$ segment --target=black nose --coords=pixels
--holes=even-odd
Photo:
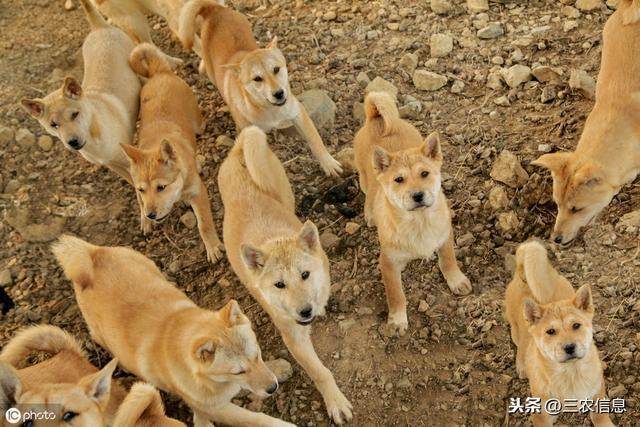
[[[562,243],[563,238],[561,237],[563,236],[556,236],[554,240],[554,242],[558,244]]]
[[[576,345],[574,344],[568,344],[564,346],[564,348],[565,352],[569,355],[573,355],[575,353]]]
[[[266,389],[266,393],[270,395],[272,395],[278,388],[278,384],[277,382],[273,384],[268,388]]]
[[[281,89],[273,93],[273,95],[276,99],[281,100],[283,99],[284,95],[284,90]]]
[[[151,219],[152,220],[156,219],[157,215],[156,212],[151,212],[147,214],[147,218]]]
[[[311,317],[312,313],[313,310],[311,306],[305,306],[304,308],[299,311],[300,316],[303,318],[307,319]]]
[[[68,144],[69,146],[75,149],[77,149],[79,148],[81,144],[79,140],[76,138],[74,138],[70,140],[69,139]]]
[[[423,201],[424,197],[424,193],[422,192],[412,193],[412,198],[416,203],[420,203]]]

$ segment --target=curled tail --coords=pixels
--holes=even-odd
[[[368,122],[377,118],[381,118],[383,123],[382,135],[388,135],[393,132],[394,124],[399,118],[399,112],[393,98],[388,94],[384,92],[370,92],[365,98],[364,105],[366,120]]]
[[[83,9],[87,17],[91,30],[95,30],[101,28],[110,27],[109,25],[91,1],[92,0],[80,0]]]
[[[68,235],[63,235],[52,246],[52,251],[58,262],[62,268],[67,278],[82,289],[91,286],[94,280],[94,266],[93,255],[97,247],[78,238]]]
[[[49,325],[38,325],[21,330],[4,348],[0,354],[1,359],[15,367],[21,362],[25,360],[30,353],[40,351],[54,355],[64,350],[68,350],[84,357],[85,355],[80,345],[73,336],[57,327]]]
[[[134,72],[144,77],[149,78],[159,73],[172,73],[172,69],[164,54],[155,46],[149,43],[142,43],[134,48],[129,57],[129,63]]]
[[[203,16],[210,12],[213,8],[221,6],[224,2],[219,3],[211,0],[191,0],[185,4],[180,11],[178,37],[185,48],[189,49],[193,48],[197,24],[197,20],[198,16]]]
[[[154,387],[146,383],[139,382],[133,385],[130,391],[118,409],[113,425],[120,427],[134,427],[142,424],[141,421],[146,423],[142,425],[154,425],[159,422],[159,419],[166,418],[165,413],[164,406],[159,393]]]
[[[547,252],[543,244],[536,240],[531,240],[520,245],[516,252],[516,271],[520,276],[522,280],[526,283],[539,304],[546,304],[552,302],[552,298],[555,290],[553,285],[556,281],[557,272],[550,263],[548,259]]]
[[[258,188],[278,200],[289,209],[295,210],[295,199],[288,179],[284,168],[277,157],[268,146],[266,134],[262,130],[255,126],[251,126],[243,130],[240,134],[234,147],[234,151],[241,151],[243,156],[245,165],[253,181]]]

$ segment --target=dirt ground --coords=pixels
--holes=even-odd
[[[462,298],[451,295],[433,259],[411,263],[402,277],[409,302],[409,332],[402,338],[385,336],[386,302],[377,265],[378,245],[375,231],[365,227],[355,173],[347,172],[339,179],[326,179],[301,139],[278,133],[270,134],[272,146],[286,167],[296,195],[299,216],[314,220],[328,243],[334,288],[326,317],[313,325],[313,336],[319,354],[354,407],[353,425],[448,425],[465,426],[528,425],[524,415],[506,415],[509,397],[528,397],[528,384],[515,374],[514,350],[502,312],[503,293],[510,278],[514,246],[532,236],[548,239],[555,213],[548,173],[529,164],[542,152],[574,149],[592,102],[567,86],[571,69],[582,69],[595,79],[599,66],[602,27],[612,10],[605,5],[571,18],[577,27],[565,32],[567,17],[561,8],[572,1],[492,1],[485,16],[468,11],[464,0],[448,0],[453,8],[441,16],[433,13],[427,1],[337,1],[237,0],[230,3],[248,15],[260,44],[277,35],[288,62],[294,93],[315,88],[326,90],[338,107],[334,127],[320,131],[332,153],[348,148],[359,125],[353,105],[363,100],[366,79],[379,76],[397,86],[400,107],[418,101],[420,110],[408,118],[424,134],[438,129],[444,137],[444,190],[453,207],[458,259],[475,287],[472,295]],[[330,425],[320,394],[288,353],[272,323],[239,282],[225,260],[214,266],[208,264],[196,229],[188,229],[179,219],[189,208],[181,206],[149,236],[143,238],[133,189],[106,169],[93,166],[55,140],[50,150],[47,141],[9,138],[0,145],[0,247],[0,278],[17,306],[0,319],[0,343],[6,343],[21,326],[49,322],[76,334],[86,346],[94,363],[103,366],[111,357],[90,340],[71,288],[49,251],[50,241],[64,231],[98,244],[131,246],[148,256],[200,306],[215,309],[231,298],[237,299],[254,323],[265,359],[283,357],[293,362],[294,374],[272,398],[257,403],[243,396],[238,403],[304,426]],[[621,227],[620,217],[640,208],[640,183],[638,179],[620,192],[595,225],[590,226],[568,249],[549,244],[552,261],[575,286],[591,282],[596,306],[595,339],[606,366],[606,383],[613,396],[626,398],[627,413],[613,417],[618,426],[638,425],[640,414],[640,248],[637,229]],[[21,97],[41,96],[58,87],[64,75],[82,76],[80,47],[89,28],[77,3],[67,12],[63,0],[0,0],[0,109],[2,126],[17,131],[26,128],[38,138],[46,132],[17,105]],[[154,40],[167,52],[186,59],[179,72],[196,91],[207,120],[206,133],[198,140],[203,169],[219,231],[223,215],[215,177],[230,146],[222,136],[236,137],[233,123],[212,83],[197,73],[197,58],[174,41],[162,19],[152,18]],[[491,68],[519,63],[533,68],[535,63],[561,68],[563,75],[556,83],[527,82],[514,89],[486,87]],[[530,177],[521,189],[510,188],[489,178],[492,165],[504,148],[516,154]],[[434,92],[418,90],[401,59],[409,52],[418,55],[419,67],[447,76],[449,84]],[[452,53],[435,61],[431,60],[429,40],[432,33],[448,33],[455,39]],[[190,412],[177,398],[165,396],[169,414],[190,423]],[[486,22],[500,22],[506,34],[482,41],[475,34]],[[487,195],[497,185],[506,191],[509,205],[500,209],[491,206]],[[561,416],[561,424],[590,425],[587,416]],[[498,226],[501,212],[518,217],[512,230]],[[350,235],[345,228],[349,221],[363,226]],[[543,93],[556,95],[546,103],[540,102]],[[520,41],[530,35],[528,46]]]

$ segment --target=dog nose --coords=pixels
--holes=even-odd
[[[563,239],[562,236],[559,235],[554,238],[554,242],[558,244],[561,244]]]
[[[279,90],[273,93],[273,95],[276,99],[281,100],[283,99],[284,95],[284,91],[283,89],[279,89]]]
[[[147,218],[151,219],[152,220],[156,219],[157,215],[156,212],[150,212],[147,214]]]
[[[576,345],[574,344],[568,344],[564,346],[564,348],[565,352],[569,355],[573,355],[575,353]]]
[[[270,395],[272,395],[278,388],[278,384],[277,382],[273,384],[268,388],[266,389],[266,393]]]
[[[307,319],[311,317],[313,309],[312,308],[309,304],[308,306],[303,307],[299,312],[300,316],[305,319]]]
[[[68,141],[68,145],[73,148],[77,150],[80,146],[80,142],[78,138],[73,138]]]
[[[412,194],[412,198],[416,203],[420,203],[423,201],[424,197],[424,193],[422,192],[417,192]]]

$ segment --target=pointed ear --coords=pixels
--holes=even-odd
[[[238,76],[240,73],[240,64],[236,63],[232,64],[226,64],[221,66],[222,69],[233,73],[233,75]]]
[[[309,220],[307,220],[304,224],[301,230],[298,235],[298,241],[301,246],[306,249],[312,251],[318,248],[320,243],[318,230],[314,223]]]
[[[258,273],[264,266],[266,255],[259,249],[250,245],[245,244],[241,244],[241,256],[243,261],[248,268],[252,271]]]
[[[0,361],[0,412],[3,412],[15,405],[20,397],[22,390],[21,382],[17,375],[16,370],[6,362]]]
[[[527,298],[524,302],[524,316],[526,321],[531,324],[534,324],[539,321],[542,317],[542,310],[540,306],[535,302]]]
[[[274,36],[270,42],[266,47],[266,49],[277,49],[278,36]]]
[[[31,99],[21,99],[20,104],[29,114],[35,118],[39,118],[43,116],[45,110],[45,106],[43,102],[37,99],[29,100]]]
[[[593,187],[598,185],[602,183],[603,179],[601,175],[598,167],[590,163],[587,163],[576,171],[573,179],[576,186],[582,186]]]
[[[438,132],[433,132],[427,136],[421,147],[422,152],[425,157],[430,158],[437,161],[442,161],[442,157],[440,139]]]
[[[144,153],[139,149],[131,145],[127,144],[120,144],[121,148],[126,155],[130,160],[131,162],[136,163],[141,163],[144,158]]]
[[[208,337],[197,339],[193,348],[193,357],[197,360],[203,362],[208,363],[212,362],[215,356],[216,345],[212,338]]]
[[[112,359],[103,369],[96,373],[88,375],[80,380],[80,384],[84,387],[86,395],[91,399],[97,402],[101,405],[106,405],[110,397],[112,376],[118,364],[118,359]]]
[[[72,77],[66,77],[63,86],[63,93],[65,97],[72,99],[77,99],[81,97],[82,93],[82,88],[80,84]]]
[[[571,159],[574,153],[552,153],[550,154],[545,154],[540,157],[532,162],[530,163],[533,165],[543,167],[552,171],[557,171],[561,169],[566,166]]]
[[[160,153],[162,160],[166,163],[168,163],[175,160],[176,156],[175,151],[170,141],[166,140],[162,140],[161,144]]]
[[[573,303],[575,307],[583,311],[590,313],[594,313],[594,308],[592,299],[592,295],[591,286],[588,284],[580,287],[576,292]]]
[[[225,322],[230,326],[246,323],[247,319],[239,305],[236,300],[232,299],[225,306],[220,309],[220,313]]]
[[[389,153],[385,150],[379,146],[375,146],[373,152],[373,166],[375,170],[379,173],[384,172],[389,166],[391,162],[391,157]]]

